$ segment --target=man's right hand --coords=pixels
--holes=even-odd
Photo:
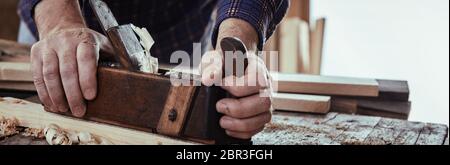
[[[66,112],[70,109],[73,115],[79,117],[84,116],[86,109],[85,100],[91,100],[95,98],[97,93],[97,82],[96,75],[100,49],[112,50],[107,38],[103,35],[87,28],[72,28],[58,31],[52,33],[33,45],[31,53],[31,60],[34,83],[41,101],[44,105],[47,111],[56,112]]]

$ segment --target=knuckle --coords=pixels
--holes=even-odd
[[[45,67],[44,72],[43,70],[44,78],[49,81],[58,80],[59,76],[58,72],[53,69],[45,69],[50,67]]]
[[[60,73],[62,78],[67,79],[72,77],[76,75],[76,71],[74,67],[64,66],[66,67],[61,68]]]
[[[40,77],[36,76],[33,76],[33,81],[34,85],[38,88],[45,87],[45,84],[43,79],[39,76]]]

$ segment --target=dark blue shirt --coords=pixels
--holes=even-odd
[[[163,62],[168,62],[172,52],[182,50],[192,53],[193,47],[192,43],[202,43],[204,49],[209,40],[215,46],[219,26],[221,22],[228,18],[240,18],[250,23],[256,30],[259,36],[259,41],[258,48],[261,50],[265,42],[272,34],[286,13],[289,4],[289,0],[104,0],[111,9],[120,24],[132,23],[140,27],[147,27],[147,28],[156,42],[151,51],[152,55],[159,58]],[[36,38],[38,38],[38,32],[34,20],[34,7],[42,0],[21,0],[19,6],[19,13],[22,19],[27,25]],[[96,31],[103,32],[86,0],[80,0],[82,12],[88,26]],[[213,13],[217,8],[217,14]]]

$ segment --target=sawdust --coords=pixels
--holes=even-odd
[[[17,120],[13,119],[5,119],[4,117],[0,117],[0,138],[2,138],[14,135],[19,133],[19,131],[17,131],[17,127],[18,123]]]
[[[35,128],[26,128],[21,134],[26,137],[31,137],[39,139],[43,139],[45,138],[43,129]]]

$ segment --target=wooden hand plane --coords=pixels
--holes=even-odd
[[[226,92],[219,87],[214,86],[210,87],[202,86],[176,86],[172,84],[170,77],[179,73],[168,70],[160,69],[158,74],[151,74],[143,73],[138,71],[138,66],[141,65],[139,59],[144,50],[139,41],[130,24],[119,26],[115,18],[106,4],[100,0],[89,0],[90,4],[100,23],[115,49],[116,54],[114,55],[119,64],[115,66],[100,66],[98,69],[98,94],[95,100],[87,102],[87,111],[84,119],[104,123],[185,139],[212,144],[251,144],[250,140],[235,139],[226,135],[225,130],[220,127],[219,122],[221,116],[216,109],[216,104],[219,100],[229,96]],[[225,50],[246,52],[245,46],[239,39],[233,38],[225,38],[221,43]],[[192,75],[190,80],[191,84],[200,84],[201,79],[196,76]],[[181,80],[184,76],[178,78]]]

